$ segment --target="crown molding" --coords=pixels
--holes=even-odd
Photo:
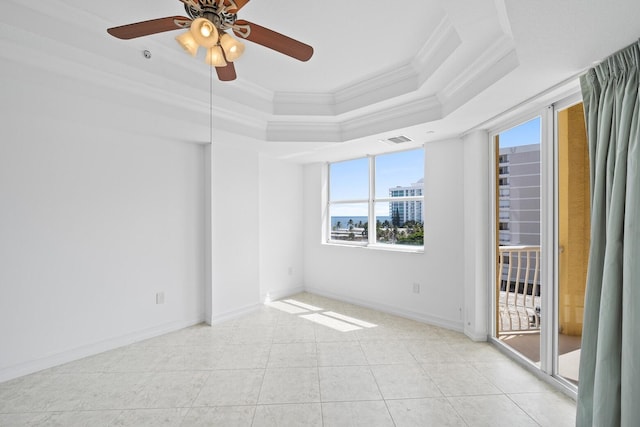
[[[332,121],[321,122],[317,121],[306,120],[304,121],[269,121],[267,125],[266,136],[266,141],[293,142],[342,142],[344,140],[340,123]]]
[[[336,114],[342,114],[348,112],[416,91],[419,87],[418,80],[418,76],[413,66],[409,63],[391,67],[387,70],[383,72],[344,88],[337,91],[335,95],[336,103]]]
[[[331,121],[326,119],[322,122],[307,120],[274,120],[269,122],[267,126],[267,141],[330,142],[343,142],[353,139],[363,137],[377,133],[415,125],[442,118],[442,108],[437,98],[432,96],[428,96],[390,106],[380,106],[374,111],[341,121]]]
[[[448,18],[444,17],[435,28],[430,37],[412,61],[412,65],[419,75],[418,79],[421,87],[461,45],[462,41],[454,26]]]
[[[427,96],[409,101],[405,101],[394,106],[381,108],[371,113],[355,117],[342,123],[342,129],[343,141],[368,136],[377,133],[384,132],[437,120],[442,118],[442,107],[438,99],[433,96]]]
[[[454,79],[442,89],[438,96],[443,105],[443,112],[445,116],[469,101],[520,65],[513,39],[502,35],[489,46]]]
[[[480,75],[488,71],[501,59],[516,49],[512,39],[505,37],[499,37],[482,52],[478,54],[476,59],[473,61],[463,70],[447,85],[441,90],[441,96],[445,98],[449,98],[467,86]]]

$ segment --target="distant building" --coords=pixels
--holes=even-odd
[[[394,201],[389,203],[389,217],[393,218],[396,211],[399,216],[401,225],[402,224],[408,221],[414,221],[423,223],[423,201]],[[424,180],[420,179],[419,181],[408,186],[403,187],[399,186],[389,189],[389,197],[400,197],[423,196]]]
[[[499,199],[499,245],[540,245],[540,143],[520,146],[500,148],[499,153],[498,185]]]

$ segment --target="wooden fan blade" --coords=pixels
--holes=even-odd
[[[224,3],[225,8],[227,12],[232,13],[236,13],[250,1],[248,0],[225,0]]]
[[[237,76],[233,62],[227,62],[227,65],[224,67],[215,67],[218,77],[220,81],[230,81],[235,80]]]
[[[190,18],[179,16],[168,17],[155,19],[106,29],[108,33],[115,37],[126,40],[158,33],[185,28],[184,25],[179,25],[185,21],[191,21]]]
[[[313,48],[310,46],[294,39],[253,23],[243,20],[237,20],[233,27],[233,31],[237,36],[272,49],[301,61],[306,61],[310,59],[313,54]]]

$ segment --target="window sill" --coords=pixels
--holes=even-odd
[[[376,245],[358,244],[351,244],[331,241],[323,243],[324,245],[331,246],[363,249],[377,251],[396,252],[407,253],[411,253],[424,254],[424,246],[395,245],[375,244]]]

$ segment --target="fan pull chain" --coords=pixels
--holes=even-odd
[[[210,80],[209,78],[210,84],[210,143],[212,146],[213,142],[213,70],[214,66],[209,66],[210,72]]]

